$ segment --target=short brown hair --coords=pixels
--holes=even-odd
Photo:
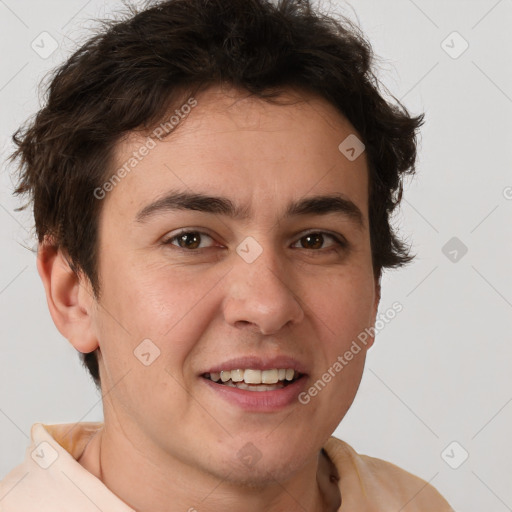
[[[215,85],[231,84],[271,103],[287,88],[297,87],[325,98],[353,125],[363,139],[369,164],[369,221],[374,274],[380,277],[383,268],[398,267],[413,259],[407,247],[395,234],[390,224],[390,216],[401,199],[403,176],[414,172],[417,128],[422,124],[423,116],[412,117],[398,100],[390,101],[383,98],[381,85],[373,71],[373,53],[370,45],[358,28],[342,15],[336,18],[314,11],[308,0],[169,0],[152,3],[139,11],[132,7],[122,20],[103,22],[103,28],[78,49],[54,74],[48,87],[46,104],[29,123],[12,136],[17,147],[10,160],[19,160],[19,177],[15,194],[28,194],[32,202],[37,235],[40,243],[48,239],[67,253],[73,272],[87,276],[98,299],[100,292],[97,270],[97,234],[102,201],[95,199],[94,192],[112,173],[113,148],[123,135],[135,130],[146,130],[161,120],[163,114],[199,91]],[[99,389],[100,383],[96,352],[80,355]]]

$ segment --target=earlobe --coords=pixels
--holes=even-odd
[[[83,284],[70,267],[65,255],[61,249],[49,243],[39,243],[37,258],[37,268],[45,289],[47,301],[50,313],[55,324],[60,333],[80,352],[87,353],[91,352],[99,346],[92,328],[91,315],[93,300],[92,295],[85,290]]]

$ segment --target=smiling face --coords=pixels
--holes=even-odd
[[[299,402],[298,394],[308,390],[347,351],[358,334],[374,322],[378,300],[378,287],[373,273],[368,222],[368,175],[365,154],[350,162],[337,147],[354,129],[328,102],[311,96],[287,106],[275,105],[236,92],[211,89],[195,99],[199,102],[176,132],[160,142],[105,196],[99,227],[99,274],[102,298],[90,311],[90,329],[100,348],[100,373],[104,396],[105,426],[111,437],[122,434],[152,461],[174,460],[212,475],[234,481],[255,483],[289,476],[312,460],[344,416],[354,399],[364,367],[365,349],[358,353],[306,406]],[[206,378],[224,370],[295,369],[301,379],[270,391],[240,390]],[[147,139],[133,135],[116,148],[116,169],[120,168]],[[189,199],[191,194],[222,198],[217,200]],[[283,372],[263,373],[271,382]],[[259,376],[258,372],[245,372],[246,381]],[[235,381],[244,372],[234,372]]]

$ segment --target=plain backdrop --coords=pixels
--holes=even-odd
[[[379,333],[374,347],[370,350],[361,386],[353,406],[335,433],[359,452],[389,460],[433,483],[457,511],[512,511],[512,339],[512,168],[512,30],[512,0],[475,0],[360,0],[351,2],[322,2],[323,10],[333,9],[357,20],[378,54],[381,80],[415,114],[425,111],[426,121],[421,137],[417,177],[407,183],[402,207],[394,221],[419,256],[406,268],[384,274],[381,312],[399,300],[404,310]],[[42,285],[36,270],[31,212],[14,212],[20,201],[12,197],[13,184],[7,168],[2,164],[0,198],[0,343],[0,479],[23,459],[32,424],[102,420],[101,399],[73,349],[57,331],[48,312]],[[0,149],[2,158],[11,150],[10,134],[39,108],[38,84],[44,75],[62,61],[87,37],[90,18],[110,16],[122,3],[114,1],[86,0],[0,0]]]

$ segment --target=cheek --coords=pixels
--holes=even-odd
[[[222,278],[223,272],[216,271],[210,272],[187,271],[185,267],[157,264],[127,264],[123,262],[113,269],[104,285],[105,293],[102,297],[103,334],[109,339],[116,340],[116,347],[111,350],[117,352],[117,356],[129,363],[137,346],[145,339],[150,339],[160,351],[167,364],[176,367],[182,363],[210,322],[215,312],[209,293]]]
[[[315,304],[316,313],[327,329],[336,339],[338,348],[357,336],[361,332],[372,324],[375,300],[375,287],[373,276],[367,272],[347,270],[337,275],[332,275],[324,281],[323,285],[317,284],[310,293],[311,303]]]
[[[332,278],[324,287],[317,287],[315,293],[317,323],[315,327],[323,332],[323,345],[316,354],[319,363],[316,367],[315,376],[305,398],[311,400],[312,414],[324,414],[326,410],[337,411],[333,416],[335,429],[338,419],[344,416],[354,399],[362,377],[369,339],[366,330],[372,325],[374,301],[374,278],[368,278],[368,273],[349,272]]]

